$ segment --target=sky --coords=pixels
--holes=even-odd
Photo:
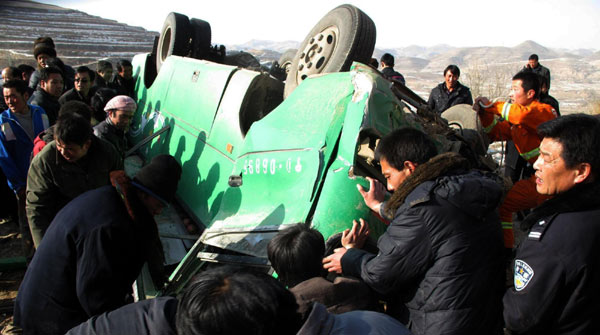
[[[302,41],[314,25],[330,10],[344,3],[353,4],[370,16],[377,28],[376,48],[398,48],[412,45],[429,46],[444,44],[457,47],[494,46],[513,47],[527,40],[532,40],[546,47],[573,49],[583,48],[600,50],[600,0],[421,0],[349,0],[345,2],[326,0],[263,0],[257,1],[189,0],[33,0],[79,10],[95,15],[154,31],[160,31],[168,12],[176,12],[207,21],[212,25],[212,44],[242,44],[252,39],[278,41]]]

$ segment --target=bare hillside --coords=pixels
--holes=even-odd
[[[129,26],[125,24],[91,15],[75,10],[24,0],[0,1],[0,49],[6,51],[0,59],[0,66],[5,66],[23,63],[34,64],[32,52],[34,38],[42,36],[49,36],[54,39],[59,57],[68,64],[73,65],[85,64],[104,58],[114,59],[129,58],[138,53],[151,51],[156,32],[149,32],[142,28]]]

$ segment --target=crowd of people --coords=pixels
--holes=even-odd
[[[460,70],[453,64],[443,69],[444,81],[432,90],[428,103],[430,111],[441,114],[455,104],[470,104],[491,141],[510,141],[525,172],[510,175],[515,182],[505,195],[504,180],[493,172],[476,170],[458,153],[440,153],[431,137],[418,129],[404,128],[395,130],[380,139],[375,152],[387,185],[368,177],[369,189],[357,186],[366,206],[390,223],[376,242],[370,235],[369,223],[359,218],[350,228],[327,240],[306,221],[281,230],[267,245],[268,258],[276,277],[245,267],[219,266],[198,273],[180,295],[133,302],[132,284],[146,263],[155,286],[160,288],[167,279],[162,248],[154,217],[173,201],[182,172],[181,163],[169,155],[157,155],[132,178],[123,172],[123,161],[132,144],[128,132],[136,106],[131,62],[119,60],[114,75],[111,62],[100,60],[94,72],[84,65],[74,69],[59,60],[51,37],[41,37],[35,40],[33,51],[38,69],[9,67],[2,70],[4,107],[0,117],[0,167],[15,196],[24,252],[30,260],[15,303],[13,333],[34,334],[410,334],[590,334],[600,332],[600,321],[593,317],[600,304],[596,298],[600,291],[599,218],[600,118],[584,114],[558,115],[558,102],[548,95],[550,72],[532,55],[527,66],[512,78],[510,101],[494,102],[485,97],[472,98],[470,90],[459,82]],[[382,76],[405,85],[404,77],[394,70],[394,57],[389,53],[381,56]],[[515,212],[530,211],[520,224],[527,237],[515,242],[512,222]],[[509,263],[511,285],[505,282]]]

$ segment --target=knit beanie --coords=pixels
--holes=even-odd
[[[35,45],[33,53],[34,53],[34,56],[37,60],[38,55],[42,54],[46,54],[51,57],[56,57],[56,52],[54,48],[50,45],[42,43],[43,44],[37,44]]]
[[[137,173],[133,179],[133,185],[147,193],[166,203],[171,202],[174,198],[181,175],[182,169],[180,165],[173,156],[164,154],[154,157],[149,164],[145,166]]]

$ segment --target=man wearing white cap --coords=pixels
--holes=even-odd
[[[98,137],[112,144],[122,157],[124,157],[125,153],[129,148],[131,142],[128,135],[128,132],[130,124],[137,106],[134,100],[128,96],[124,95],[118,95],[111,99],[106,105],[104,109],[107,113],[106,119],[94,127],[94,134]]]

